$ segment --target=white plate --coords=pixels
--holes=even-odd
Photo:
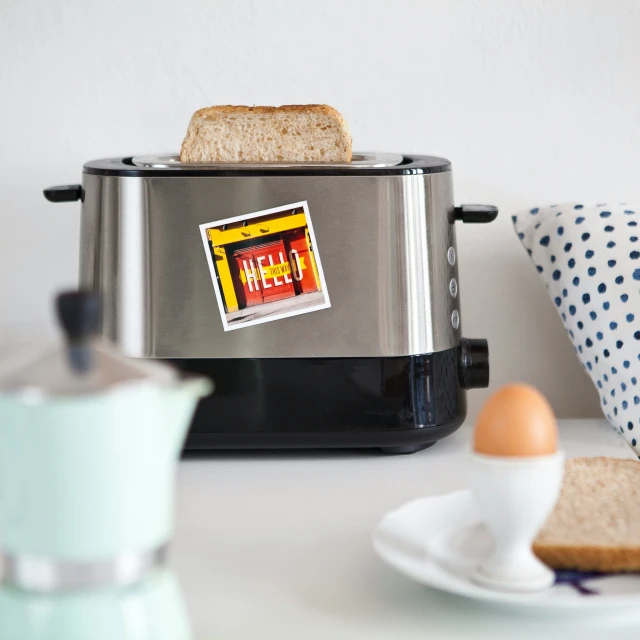
[[[599,576],[583,574],[558,574],[558,579],[576,577],[576,583],[558,582],[550,589],[532,594],[518,594],[495,591],[476,585],[470,578],[473,569],[491,550],[493,541],[481,521],[477,508],[469,491],[460,491],[451,494],[414,500],[385,515],[373,532],[374,548],[383,561],[406,576],[432,588],[478,600],[526,610],[557,615],[561,613],[586,615],[632,611],[640,614],[640,574]]]

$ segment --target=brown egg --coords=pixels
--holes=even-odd
[[[517,457],[551,455],[557,451],[557,427],[554,414],[546,398],[533,387],[523,384],[512,384],[503,387],[493,394],[483,406],[476,421],[474,433],[474,451],[485,455]]]

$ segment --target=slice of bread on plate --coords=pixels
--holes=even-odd
[[[554,569],[590,572],[640,572],[640,461],[596,457],[572,459],[566,462],[563,485],[558,503],[534,543],[533,550],[540,560]]]
[[[279,107],[215,106],[202,109],[193,114],[181,148],[180,159],[182,163],[347,163],[351,161],[352,153],[351,137],[344,119],[336,109],[327,105],[288,105]]]

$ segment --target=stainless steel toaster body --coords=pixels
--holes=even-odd
[[[286,171],[180,170],[152,167],[139,168],[116,160],[87,163],[84,174],[81,237],[81,284],[102,292],[105,311],[103,331],[130,355],[158,358],[229,358],[401,356],[434,352],[456,347],[460,340],[459,295],[451,170],[447,160],[417,158],[392,169]],[[227,332],[223,330],[198,225],[301,201],[307,201],[331,303],[328,309]]]

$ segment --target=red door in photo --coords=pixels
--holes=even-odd
[[[295,296],[295,292],[291,270],[283,240],[278,240],[270,243],[263,244],[253,248],[253,259],[260,282],[264,303]]]
[[[312,258],[307,241],[305,229],[298,229],[286,235],[287,247],[287,251],[293,274],[293,277],[298,293],[307,293],[319,290],[313,266]]]
[[[260,282],[260,277],[253,256],[253,247],[236,250],[233,254],[237,268],[237,272],[234,279],[235,281],[236,294],[241,307],[254,306],[263,302],[263,297]]]

